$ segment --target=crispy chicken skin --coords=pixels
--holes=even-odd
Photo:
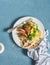
[[[18,33],[22,34],[19,36],[22,38],[28,37],[27,36],[24,29],[18,28],[17,31],[18,29]]]
[[[27,24],[26,25],[25,23],[24,28],[27,34],[31,33],[30,32],[31,27]]]

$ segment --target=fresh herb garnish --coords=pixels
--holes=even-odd
[[[21,28],[23,29],[24,27],[23,23],[20,27]]]
[[[31,40],[33,39],[31,38],[36,36],[36,33],[31,33],[33,34],[29,34],[29,39]]]
[[[38,26],[36,24],[36,30],[38,30]]]

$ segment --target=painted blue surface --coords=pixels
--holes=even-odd
[[[14,22],[15,23],[16,22],[14,21],[21,17],[26,16],[32,16],[37,18],[42,21],[43,25],[44,23],[45,28],[49,30],[50,33],[50,0],[0,0],[0,42],[2,42],[5,46],[5,50],[3,54],[0,54],[0,65],[34,65],[33,59],[32,61],[27,55],[26,56],[25,50],[24,50],[20,48],[14,43],[12,39],[11,34],[10,35],[4,30],[7,28],[12,26]],[[48,40],[50,41],[50,34],[49,32]],[[50,51],[48,51],[49,52],[50,54]]]

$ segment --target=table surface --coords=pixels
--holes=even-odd
[[[7,29],[13,26],[13,25],[16,21],[17,20],[22,17],[27,16],[32,16],[37,18],[42,21],[42,22],[44,25],[45,29],[48,29],[50,33],[50,0],[0,0],[0,42],[2,42],[3,43],[5,47],[5,51],[1,54],[0,55],[0,65],[34,65],[35,62],[27,56],[26,51],[27,53],[27,51],[17,46],[13,40],[11,34],[8,34],[6,31]],[[49,32],[48,40],[50,41],[50,34]],[[48,52],[50,53],[49,49]]]

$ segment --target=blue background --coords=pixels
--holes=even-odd
[[[0,0],[0,42],[2,42],[4,44],[5,48],[5,50],[3,54],[0,54],[0,65],[34,65],[35,61],[34,63],[33,60],[29,58],[26,54],[26,50],[24,50],[17,46],[12,39],[11,34],[9,34],[6,32],[6,28],[12,27],[16,20],[20,18],[20,17],[27,16],[32,16],[37,18],[43,22],[41,23],[43,23],[45,28],[49,30],[50,33],[50,0]],[[48,40],[50,41],[50,34],[49,32]],[[50,53],[49,49],[48,52]]]

